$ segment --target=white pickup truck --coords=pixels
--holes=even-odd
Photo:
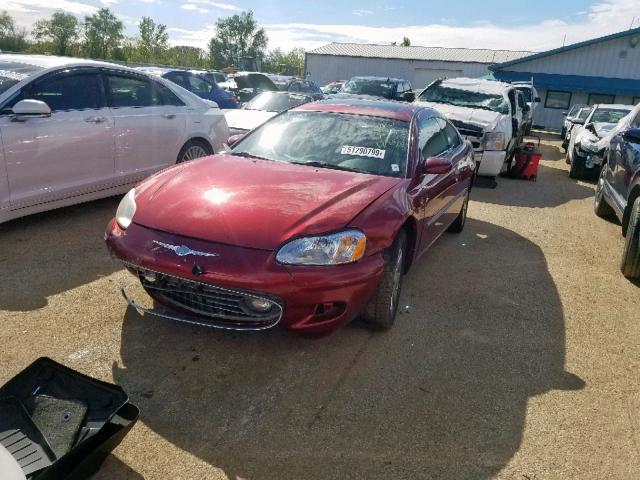
[[[496,81],[466,78],[452,78],[454,79],[437,80],[425,88],[416,99],[416,103],[434,108],[443,114],[456,126],[460,133],[472,143],[475,153],[475,160],[479,164],[478,175],[494,177],[500,173],[505,162],[510,159],[522,139],[524,129],[523,118],[528,107],[522,96],[515,85]]]

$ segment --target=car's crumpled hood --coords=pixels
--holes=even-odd
[[[271,118],[277,114],[277,112],[271,112],[259,110],[230,109],[228,110],[224,110],[225,118],[229,127],[230,128],[248,130],[252,130]]]
[[[140,185],[136,198],[137,208],[133,221],[146,227],[194,238],[246,247],[272,250],[293,236],[333,231],[344,227],[369,204],[402,180],[396,178],[325,169],[279,162],[235,157],[229,154],[221,154],[180,165],[147,180]]]
[[[575,143],[580,145],[583,149],[590,151],[598,151],[606,147],[617,124],[611,123],[593,123],[593,131],[585,126],[582,126],[576,135]]]
[[[440,103],[419,101],[415,103],[433,108],[441,113],[449,119],[471,124],[482,127],[484,131],[504,131],[504,118],[509,119],[509,116],[496,112],[485,109],[477,109]]]

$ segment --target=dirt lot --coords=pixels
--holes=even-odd
[[[141,317],[123,303],[116,286],[124,283],[137,298],[144,296],[134,279],[108,258],[101,234],[118,201],[111,199],[26,218],[0,226],[0,345],[0,384],[39,356],[46,355],[88,374],[123,385],[142,412],[139,423],[109,459],[96,479],[273,479],[384,478],[483,479],[638,479],[640,462],[640,288],[621,277],[617,267],[623,244],[619,226],[597,218],[592,211],[593,184],[570,180],[556,141],[547,136],[538,182],[500,179],[498,189],[475,189],[465,232],[443,237],[407,276],[403,296],[404,311],[391,333],[373,333],[357,323],[321,340],[308,340],[289,333],[231,334]]]

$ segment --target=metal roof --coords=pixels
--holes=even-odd
[[[410,47],[387,45],[346,43],[332,43],[307,52],[309,54],[356,57],[394,59],[478,63],[490,64],[505,62],[529,56],[536,52],[524,51],[457,48],[435,47],[409,46]]]
[[[640,34],[640,27],[631,29],[605,36],[591,39],[573,44],[538,53],[531,52],[531,56],[524,56],[517,58],[508,59],[491,66],[489,70],[498,70],[516,64],[527,62],[533,60],[550,56],[583,47],[589,46],[606,41],[612,40],[628,36],[631,36]]]

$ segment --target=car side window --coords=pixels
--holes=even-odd
[[[163,77],[182,87],[189,90],[189,88],[183,75],[179,72],[170,72],[166,74]]]
[[[49,106],[52,111],[63,111],[93,109],[98,109],[104,106],[101,82],[98,72],[79,72],[75,73],[56,75],[30,85],[24,93],[25,98],[43,101]]]
[[[453,150],[457,148],[461,143],[460,138],[456,129],[451,123],[443,119],[439,119],[443,128],[444,134],[447,140],[448,148],[449,150]]]
[[[445,136],[437,117],[430,117],[420,122],[418,138],[418,146],[421,153],[424,158],[439,156],[449,150],[448,142]]]
[[[163,100],[159,90],[156,86],[156,83],[147,78],[124,74],[107,74],[107,92],[110,99],[110,106],[114,108],[129,107],[146,107],[163,105]]]
[[[159,94],[163,105],[180,106],[185,106],[185,103],[175,94],[167,87],[159,82],[154,81],[153,83]]]
[[[194,75],[188,75],[188,81],[190,86],[189,90],[199,96],[204,95],[208,95],[212,89],[212,85],[204,79],[198,76]]]

